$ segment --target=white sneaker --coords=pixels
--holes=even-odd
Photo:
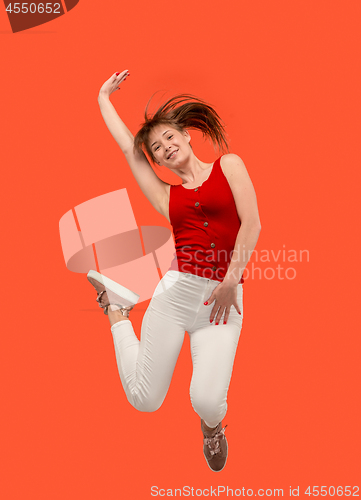
[[[104,309],[104,314],[108,315],[108,307],[112,305],[112,310],[119,309],[124,316],[128,317],[130,311],[138,301],[140,296],[119,284],[94,270],[88,272],[87,278],[96,290],[98,295],[96,299],[100,307]]]

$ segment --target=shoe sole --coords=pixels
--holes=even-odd
[[[110,279],[94,270],[90,270],[87,275],[88,280],[90,278],[96,281],[105,287],[106,289],[122,298],[134,305],[137,303],[140,297],[139,295],[124,287],[118,283]]]

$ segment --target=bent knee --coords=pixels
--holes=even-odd
[[[128,400],[133,407],[137,410],[143,412],[154,412],[158,410],[161,406],[164,400],[164,398],[155,398],[139,397],[139,395],[136,395],[129,398],[128,399]]]
[[[214,393],[208,393],[199,391],[191,390],[190,395],[192,406],[195,412],[204,420],[208,423],[214,423],[215,426],[222,420],[227,410],[227,395],[223,392],[218,394]]]

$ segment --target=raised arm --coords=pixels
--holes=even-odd
[[[104,83],[99,92],[98,101],[103,118],[110,132],[121,149],[141,190],[156,210],[163,215],[169,220],[168,209],[169,185],[160,179],[155,173],[144,153],[134,152],[133,148],[134,144],[134,137],[119,116],[110,100],[110,95],[114,92],[119,89],[119,86],[129,74],[128,69],[120,73],[115,73]]]

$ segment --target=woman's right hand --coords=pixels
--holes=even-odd
[[[109,98],[110,95],[117,90],[119,90],[119,86],[129,75],[129,70],[125,70],[120,73],[114,73],[102,86],[99,92],[99,95],[105,96]]]

